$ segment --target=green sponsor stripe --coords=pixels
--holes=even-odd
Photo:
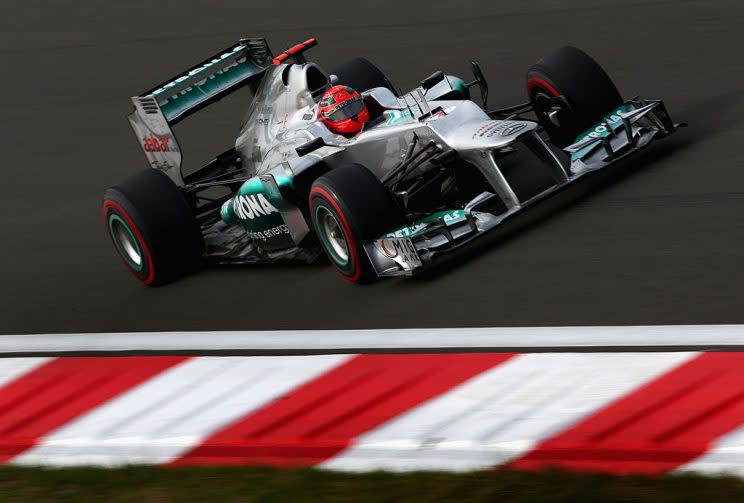
[[[196,82],[177,94],[168,95],[168,89],[158,92],[156,97],[160,101],[166,95],[167,101],[161,103],[161,109],[167,119],[171,120],[221,92],[226,90],[263,70],[248,59],[236,62],[233,66],[224,69],[217,73],[210,75],[199,82]],[[198,75],[190,78],[197,79]]]
[[[623,105],[604,116],[602,121],[600,121],[591,128],[577,136],[573,143],[578,143],[589,137],[599,139],[610,135],[610,130],[614,131],[615,129],[619,128],[622,123],[620,116],[621,113],[626,113],[636,108],[630,104],[623,104]],[[597,144],[593,143],[571,154],[571,158],[578,158],[582,156]],[[607,128],[605,122],[609,124],[610,128]]]
[[[455,210],[447,210],[434,213],[419,220],[408,226],[405,226],[386,234],[382,237],[409,237],[426,228],[428,224],[436,221],[443,220],[446,225],[454,224],[466,219],[464,210],[457,209]]]

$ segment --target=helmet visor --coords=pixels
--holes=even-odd
[[[355,96],[341,103],[326,114],[326,119],[332,122],[340,122],[344,120],[357,115],[363,111],[364,105],[362,98],[359,96]]]

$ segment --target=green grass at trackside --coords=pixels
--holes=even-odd
[[[231,502],[361,502],[442,501],[473,502],[490,501],[502,503],[551,502],[592,503],[615,502],[744,502],[744,480],[731,477],[705,477],[685,474],[661,477],[617,476],[550,471],[538,473],[503,470],[462,474],[420,472],[408,474],[375,473],[351,474],[305,469],[281,470],[239,467],[217,468],[172,468],[130,467],[115,469],[81,468],[47,469],[16,467],[0,467],[0,503],[22,502],[26,503],[67,501],[116,503],[121,502],[155,503],[208,501]]]

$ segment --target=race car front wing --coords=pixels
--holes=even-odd
[[[523,201],[507,205],[504,212],[496,214],[478,210],[492,199],[498,197],[495,190],[481,193],[461,209],[441,211],[384,235],[364,245],[365,250],[378,276],[383,277],[411,275],[433,261],[439,256],[455,251],[519,214],[572,185],[588,174],[603,170],[647,146],[655,140],[667,136],[686,124],[672,122],[662,100],[642,100],[634,98],[609,113],[591,129],[580,135],[574,143],[562,149],[571,157],[566,179]]]

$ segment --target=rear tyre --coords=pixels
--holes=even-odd
[[[348,85],[360,93],[378,87],[383,87],[387,88],[397,95],[395,90],[390,82],[382,71],[376,66],[368,60],[364,58],[354,58],[343,63],[334,68],[330,73],[337,76],[339,84]]]
[[[161,285],[177,279],[193,271],[200,266],[205,245],[200,228],[186,199],[177,186],[163,173],[154,169],[147,169],[124,180],[104,192],[102,208],[107,231],[119,256],[133,275],[144,284],[151,286]]]
[[[527,89],[530,100],[533,104],[539,121],[550,135],[552,143],[560,147],[566,146],[574,142],[577,136],[598,122],[605,115],[624,102],[615,85],[600,65],[584,52],[574,47],[566,46],[546,55],[527,71]]]
[[[329,259],[346,279],[362,284],[374,281],[377,276],[364,249],[363,244],[402,224],[404,219],[401,211],[388,190],[368,169],[358,164],[352,164],[334,169],[316,180],[311,188],[309,200],[311,218],[320,243]]]

